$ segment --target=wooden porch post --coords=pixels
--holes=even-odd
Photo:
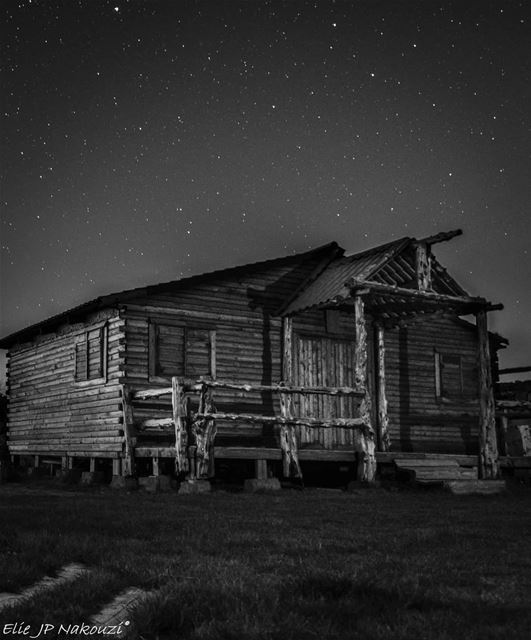
[[[135,471],[134,448],[132,439],[133,419],[133,414],[128,390],[123,384],[121,388],[122,394],[123,430],[124,430],[122,471],[122,475],[126,477],[135,475],[136,469]]]
[[[482,310],[476,313],[476,320],[478,339],[479,385],[480,392],[479,423],[479,474],[481,479],[497,479],[499,475],[499,465],[495,419],[495,408],[490,360],[490,354],[486,311]]]
[[[184,378],[172,377],[172,415],[174,423],[175,437],[175,472],[178,474],[187,470],[186,442],[187,438],[184,384]]]
[[[197,474],[198,478],[202,478],[214,475],[214,442],[216,434],[216,425],[215,421],[209,418],[200,418],[192,421],[192,429],[195,436],[195,440],[197,447]],[[199,414],[207,414],[215,412],[212,389],[205,381],[201,387],[198,409]]]
[[[302,478],[302,474],[298,457],[298,448],[296,428],[294,425],[290,425],[282,424],[280,428],[280,441],[282,453],[283,465],[283,473],[285,477],[293,476],[298,478]],[[292,351],[293,329],[293,321],[291,317],[284,317],[282,320],[283,342],[282,369],[282,376],[284,383],[290,385],[293,381],[293,364]],[[293,409],[292,398],[290,394],[284,394],[280,393],[280,407],[282,417],[289,418],[293,418]]]
[[[376,351],[377,381],[378,422],[378,450],[385,452],[390,451],[390,443],[388,409],[386,394],[385,361],[385,343],[384,339],[385,335],[383,325],[377,323],[376,328]]]
[[[360,416],[364,421],[363,429],[355,431],[356,450],[359,456],[357,474],[358,481],[371,482],[375,479],[376,466],[374,433],[371,422],[371,399],[368,386],[367,367],[367,339],[366,322],[363,299],[360,295],[356,295],[354,300],[355,310],[355,336],[356,340],[355,351],[355,387],[364,392],[359,409]]]

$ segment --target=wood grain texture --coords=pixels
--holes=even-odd
[[[478,338],[479,384],[480,395],[479,412],[479,473],[481,479],[499,479],[499,467],[495,419],[495,407],[492,382],[486,311],[480,311],[476,315]]]

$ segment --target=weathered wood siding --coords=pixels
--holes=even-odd
[[[296,316],[293,325],[294,337],[293,342],[294,382],[302,386],[355,386],[354,356],[355,352],[355,325],[354,314],[336,311],[312,310]],[[313,396],[294,396],[295,414],[299,416],[330,418],[343,418],[358,417],[359,401],[348,397]],[[354,444],[354,433],[351,429],[329,428],[318,429],[298,427],[300,448],[314,448],[333,449],[352,448]]]
[[[421,321],[412,323],[406,328],[386,331],[386,375],[391,447],[392,451],[416,451],[450,453],[477,453],[478,418],[477,338],[473,327],[469,328],[451,319],[428,315]],[[459,399],[438,399],[436,395],[435,350],[442,353],[461,355],[463,368],[463,396]]]
[[[215,346],[215,373],[217,379],[253,384],[272,384],[281,381],[281,319],[273,316],[279,307],[297,288],[316,266],[316,261],[304,261],[251,269],[244,275],[220,275],[191,285],[153,294],[128,301],[124,312],[126,337],[126,353],[123,378],[129,388],[136,389],[167,384],[162,375],[150,376],[150,350],[154,350],[153,337],[150,344],[150,324],[181,327],[186,331],[201,329],[212,334]],[[278,398],[269,393],[245,393],[216,389],[214,395],[215,406],[223,411],[254,413],[272,415],[279,412]],[[245,445],[275,444],[276,436],[274,428],[244,423],[236,424],[219,422],[216,442]],[[207,355],[198,340],[193,348],[187,345],[185,375],[192,377],[200,375],[200,368],[207,365]],[[157,410],[157,402],[135,410],[135,419],[153,417]]]
[[[8,357],[9,402],[8,409],[9,446],[11,454],[27,454],[114,457],[122,450],[121,399],[119,381],[123,361],[124,337],[124,324],[115,310],[89,317],[86,323],[64,326],[56,333],[38,337],[31,343],[12,347]],[[101,326],[103,321],[107,328],[107,353],[106,382],[89,381],[75,382],[75,364],[76,336],[94,327]]]

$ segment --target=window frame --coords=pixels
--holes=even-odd
[[[106,322],[88,327],[74,337],[74,384],[77,386],[89,386],[107,383],[108,353],[108,324]],[[89,354],[90,344],[94,339],[89,339],[89,334],[95,331],[99,332],[98,340],[99,340],[100,365],[99,370],[100,376],[89,378],[89,373],[90,363]],[[86,378],[78,379],[77,372],[78,344],[85,344],[85,372]]]
[[[168,321],[150,320],[148,326],[148,377],[150,382],[157,382],[166,383],[171,381],[172,377],[190,377],[187,368],[188,357],[187,350],[188,336],[189,332],[199,331],[203,331],[207,333],[209,337],[209,351],[208,356],[209,368],[209,372],[200,377],[209,378],[207,379],[216,380],[216,329],[211,327],[199,325],[199,326],[190,327],[184,324],[173,323]],[[183,333],[182,344],[182,354],[183,370],[182,374],[178,373],[171,375],[161,375],[159,357],[158,328],[162,326],[167,328],[182,329]]]
[[[463,369],[463,356],[462,354],[434,349],[435,378],[435,397],[438,402],[462,402],[468,399],[465,392]],[[444,357],[449,358],[454,358],[459,360],[459,392],[457,393],[448,395],[445,391],[444,378]]]

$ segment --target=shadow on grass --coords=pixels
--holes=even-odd
[[[406,583],[386,588],[368,581],[357,581],[344,576],[332,576],[322,573],[311,573],[298,579],[287,580],[281,585],[257,581],[253,587],[239,588],[238,581],[204,587],[198,584],[178,584],[139,608],[135,617],[142,621],[137,630],[140,638],[172,638],[202,640],[292,640],[364,638],[394,640],[416,638],[478,638],[516,637],[522,630],[522,622],[529,618],[529,609],[523,606],[494,605],[474,598],[436,597],[409,588]]]

